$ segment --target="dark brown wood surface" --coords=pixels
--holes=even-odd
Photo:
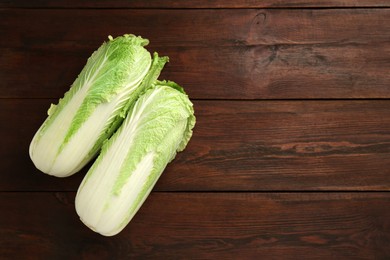
[[[22,259],[184,259],[255,259],[259,257],[267,259],[387,259],[390,253],[390,211],[382,208],[390,203],[390,194],[386,193],[174,193],[156,192],[151,195],[125,231],[114,237],[103,237],[94,234],[79,221],[74,210],[74,193],[49,192],[44,193],[17,192],[19,193],[0,193],[0,209],[13,218],[5,218],[1,214],[0,228],[4,239],[0,245],[5,258],[12,259],[16,253]]]
[[[165,1],[167,0],[133,0],[129,1],[123,0],[102,0],[96,1],[90,0],[84,1],[70,0],[59,0],[55,1],[47,0],[32,1],[26,0],[0,0],[0,7],[13,7],[36,8],[45,8],[49,7],[64,8],[144,8],[187,8],[191,9],[208,8],[291,8],[336,7],[389,7],[390,3],[386,0],[260,0],[239,0],[195,0],[191,1],[175,0]]]
[[[182,10],[91,10],[42,10],[10,9],[0,10],[3,23],[0,27],[0,35],[7,35],[0,43],[3,54],[0,58],[0,97],[46,98],[61,97],[70,86],[90,55],[110,34],[119,35],[130,32],[148,37],[151,42],[149,49],[169,56],[171,61],[161,77],[174,79],[182,84],[192,98],[233,99],[369,98],[390,98],[390,75],[387,65],[390,58],[390,9],[283,9],[279,10],[253,9],[228,9],[186,10],[184,16]],[[29,67],[30,73],[21,73]]]
[[[0,0],[0,167],[0,259],[390,259],[390,2],[382,0],[281,1],[277,0],[149,1],[50,1]],[[173,80],[184,86],[195,106],[197,123],[191,143],[167,168],[150,196],[130,224],[118,236],[106,238],[92,232],[78,220],[74,207],[74,195],[88,167],[72,177],[61,179],[48,176],[35,169],[28,155],[28,143],[46,116],[46,109],[68,89],[90,55],[110,35],[117,36],[126,33],[141,35],[151,41],[148,49],[171,58],[161,77]]]
[[[389,174],[390,164],[390,109],[388,100],[365,101],[361,100],[339,101],[324,100],[296,101],[223,101],[195,100],[194,104],[197,117],[197,126],[190,144],[184,153],[178,154],[176,160],[169,166],[156,187],[159,191],[187,191],[244,190],[248,191],[279,190],[390,190]],[[0,181],[0,189],[12,191],[34,190],[39,191],[76,190],[86,170],[73,177],[65,179],[48,178],[33,167],[27,152],[32,136],[46,117],[46,108],[56,100],[40,99],[4,99],[0,105],[0,122],[7,122],[0,130],[0,136],[15,136],[19,138],[6,138],[0,153],[0,163],[3,167],[3,181]],[[23,106],[23,110],[16,118],[14,111]],[[14,177],[15,171],[21,174],[19,178]],[[12,158],[19,158],[17,165]]]

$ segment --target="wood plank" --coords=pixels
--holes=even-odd
[[[52,10],[38,9],[4,9],[0,10],[2,21],[0,31],[8,36],[0,42],[0,47],[51,49],[60,47],[69,49],[84,46],[96,48],[109,35],[121,35],[125,33],[132,33],[146,37],[155,45],[174,46],[226,46],[288,44],[363,43],[383,43],[389,41],[389,15],[390,11],[386,8],[354,9],[243,9],[234,10],[226,9],[186,10],[184,16],[182,10],[141,9],[133,10],[99,10],[78,9],[70,10],[56,9]]]
[[[171,57],[171,61],[161,76],[176,81],[184,86],[192,98],[209,99],[288,99],[317,98],[390,98],[390,9],[340,10],[336,9],[316,10],[240,10],[188,10],[185,17],[180,10],[50,10],[1,10],[0,14],[4,21],[0,27],[0,32],[8,38],[0,42],[0,49],[3,54],[0,58],[0,98],[58,98],[68,89],[84,65],[88,56],[105,40],[108,34],[120,35],[126,32],[132,32],[150,38],[151,42],[149,49]]]
[[[285,45],[229,47],[214,48],[210,47],[155,47],[160,54],[170,56],[170,62],[163,71],[161,78],[172,79],[184,86],[191,98],[210,99],[285,99],[338,98],[390,98],[390,76],[389,72],[390,50],[390,42],[374,46],[362,45],[335,45],[331,46],[311,45]],[[93,51],[59,51],[3,49],[3,59],[0,58],[0,69],[4,78],[0,85],[0,97],[36,97],[43,98],[61,97],[75,79],[85,63],[88,55]],[[29,66],[32,64],[40,64],[40,66]]]
[[[201,0],[188,1],[174,0],[147,0],[149,1],[137,0],[128,1],[122,0],[111,0],[89,1],[79,1],[59,0],[55,1],[45,0],[36,1],[20,0],[0,0],[0,7],[16,8],[20,7],[25,8],[106,8],[297,8],[320,7],[390,7],[388,0],[319,0],[312,1],[304,0],[264,0],[260,1],[256,0],[207,0],[209,1]]]
[[[390,190],[390,100],[374,101],[194,101],[197,123],[193,138],[185,151],[179,154],[173,163],[168,167],[156,186],[156,190],[165,191],[220,191],[307,190]],[[47,176],[35,170],[28,156],[28,146],[33,135],[46,116],[45,111],[54,100],[4,99],[0,101],[0,122],[5,122],[0,129],[0,136],[4,136],[0,150],[0,165],[2,165],[2,174],[0,178],[0,190],[5,191],[42,190],[57,191],[69,190],[75,192],[86,170],[70,178],[60,179]]]
[[[94,233],[86,228],[78,219],[74,209],[74,193],[3,193],[0,197],[0,231],[0,254],[3,258],[34,259],[97,259],[122,259],[126,258],[149,259],[256,259],[260,257],[268,259],[390,259],[390,193],[223,193],[152,193],[146,202],[126,229],[117,236],[106,238]]]

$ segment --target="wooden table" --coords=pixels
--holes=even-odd
[[[54,1],[0,0],[0,140],[0,259],[336,259],[390,259],[390,2],[386,0],[298,0],[184,1],[174,0]],[[69,178],[59,179],[45,175],[35,169],[28,156],[28,145],[33,135],[46,116],[46,111],[70,86],[90,55],[110,35],[117,36],[126,33],[141,35],[151,41],[148,49],[170,57],[170,62],[161,76],[183,85],[194,103],[198,121],[190,145],[168,167],[144,205],[124,231],[115,237],[103,237],[92,232],[80,222],[74,209],[74,194],[87,169]]]

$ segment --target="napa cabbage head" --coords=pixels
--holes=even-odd
[[[76,210],[82,221],[94,231],[106,236],[111,236],[120,232],[130,221],[147,197],[168,163],[174,159],[177,152],[184,150],[192,135],[192,130],[195,124],[193,105],[181,87],[173,82],[162,81],[155,84],[143,94],[140,97],[132,107],[122,125],[114,135],[105,143],[99,156],[88,172],[80,186],[76,198]]]
[[[94,157],[101,147],[104,140],[111,136],[123,120],[131,103],[135,101],[144,88],[156,79],[167,61],[166,57],[160,58],[157,54],[153,56],[143,47],[148,44],[148,40],[128,34],[114,39],[110,36],[108,41],[103,43],[101,47],[93,53],[69,90],[59,101],[57,105],[52,104],[48,112],[48,117],[36,133],[30,145],[30,156],[36,167],[45,173],[59,177],[68,176],[78,171]]]

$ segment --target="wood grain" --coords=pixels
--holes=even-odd
[[[16,251],[19,257],[25,259],[118,259],[130,258],[143,259],[238,259],[254,259],[259,257],[270,259],[388,259],[390,255],[390,195],[386,193],[248,193],[152,193],[130,224],[118,236],[107,238],[94,233],[86,228],[78,219],[74,209],[74,193],[30,193],[26,192],[16,193],[2,192],[0,198],[0,229],[4,238],[0,244],[0,255],[4,258],[13,258]]]
[[[193,138],[185,151],[179,154],[173,163],[168,167],[156,186],[156,190],[169,191],[215,191],[310,190],[390,190],[390,101],[322,101],[194,101],[197,123]],[[0,103],[0,122],[8,122],[0,128],[0,136],[14,138],[3,138],[0,150],[0,164],[3,170],[0,181],[0,190],[5,191],[42,190],[57,191],[68,190],[73,191],[77,189],[85,170],[73,177],[62,179],[46,176],[35,169],[28,155],[28,147],[33,135],[45,118],[46,109],[56,100],[4,99]]]
[[[389,7],[390,5],[387,0],[319,0],[312,1],[304,0],[264,0],[260,1],[256,0],[207,0],[209,1],[201,0],[188,1],[176,0],[147,0],[149,1],[137,0],[128,1],[122,0],[78,1],[60,0],[55,1],[45,0],[36,1],[20,0],[0,0],[0,7],[5,7],[40,8],[122,8],[204,8],[297,8],[320,7]]]
[[[184,86],[191,97],[199,99],[257,99],[390,98],[390,9],[351,9],[277,10],[248,9],[226,10],[187,10],[184,17],[181,10],[34,10],[0,10],[3,22],[0,26],[0,33],[7,36],[7,40],[0,41],[0,49],[3,54],[0,58],[0,98],[58,98],[68,89],[84,65],[88,57],[109,34],[118,35],[131,32],[149,38],[151,42],[149,49],[171,57],[171,62],[164,71],[162,77],[176,81]],[[88,37],[83,36],[88,32]]]

